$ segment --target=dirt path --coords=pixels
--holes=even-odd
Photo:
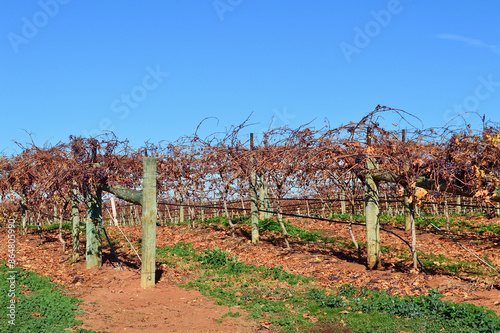
[[[230,308],[214,305],[214,300],[206,297],[196,291],[183,289],[165,281],[160,281],[154,288],[144,289],[139,286],[140,276],[137,272],[127,271],[119,272],[106,267],[101,270],[95,270],[94,280],[101,280],[96,286],[84,291],[79,297],[86,300],[82,307],[88,314],[78,318],[84,321],[84,328],[91,328],[95,330],[105,330],[111,332],[250,332],[255,324],[244,319],[245,312],[237,307]],[[229,317],[221,318],[230,311],[243,313],[243,316],[236,318]]]

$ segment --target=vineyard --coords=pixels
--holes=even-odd
[[[186,228],[186,233],[204,226],[206,234],[194,248],[199,248],[205,239],[212,239],[208,232],[225,233],[221,239],[248,241],[252,248],[266,250],[271,247],[287,255],[303,251],[308,242],[321,245],[322,251],[335,247],[335,256],[366,267],[367,272],[385,271],[390,267],[396,273],[429,276],[443,274],[466,279],[492,291],[500,289],[497,279],[500,201],[500,126],[482,120],[483,128],[475,129],[466,123],[460,128],[424,128],[416,117],[403,111],[379,105],[361,121],[333,128],[328,124],[319,130],[306,125],[297,128],[270,128],[255,140],[253,135],[241,135],[251,125],[246,121],[221,133],[201,137],[196,133],[173,142],[146,143],[136,150],[110,133],[96,138],[70,137],[69,142],[40,147],[33,142],[19,145],[21,153],[0,158],[1,227],[5,229],[10,218],[19,222],[20,235],[44,237],[49,227],[57,230],[53,242],[71,250],[70,261],[79,262],[83,248],[88,268],[103,266],[103,247],[110,251],[109,260],[121,260],[111,245],[119,229],[132,240],[128,246],[142,246],[142,265],[147,266],[146,256],[152,253],[152,266],[147,268],[150,275],[158,271],[160,256],[179,251],[178,244],[187,244],[187,238],[173,245],[167,241],[149,242],[161,228]],[[433,246],[458,246],[458,255],[475,264],[474,274],[464,265],[451,269],[452,263],[441,254],[430,253],[422,241],[429,238],[432,234]],[[318,303],[338,302],[332,308],[344,306],[340,297],[333,300],[321,291],[309,292],[308,297]],[[146,178],[146,163],[152,163],[155,174]],[[487,244],[488,251],[479,253],[476,244]],[[85,232],[86,245],[80,244],[82,227]],[[155,278],[150,282],[142,280],[144,286],[155,286]],[[156,250],[168,244],[170,252]],[[146,192],[155,197],[147,204]],[[142,236],[134,227],[142,224]],[[298,274],[308,274],[309,270],[304,267]],[[330,278],[327,283],[330,287],[336,279]],[[229,259],[222,255],[222,266]],[[367,311],[360,302],[358,308]],[[153,227],[145,224],[146,218]]]

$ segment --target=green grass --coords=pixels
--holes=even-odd
[[[64,295],[62,289],[58,286],[50,282],[49,278],[40,276],[32,272],[23,270],[16,268],[11,270],[7,266],[4,260],[0,266],[0,330],[3,332],[64,332],[65,328],[77,327],[82,325],[82,321],[74,319],[78,309],[78,304],[83,301]],[[15,304],[15,321],[8,323],[12,318],[8,316],[10,309],[6,308],[12,304]],[[15,276],[15,289],[11,290],[11,284],[9,278]],[[79,328],[76,332],[82,333],[87,332],[95,332]],[[12,271],[16,273],[8,273]],[[14,303],[10,302],[14,299]]]
[[[191,244],[180,243],[174,246],[158,249],[158,260],[173,266],[190,270],[189,278],[180,285],[186,288],[196,289],[208,296],[214,297],[216,304],[228,306],[238,306],[250,313],[246,318],[271,325],[271,329],[287,332],[317,331],[322,332],[395,332],[399,331],[418,332],[492,332],[500,330],[500,318],[491,311],[469,304],[458,304],[442,301],[436,290],[431,290],[428,296],[412,297],[396,297],[366,289],[357,289],[349,285],[328,289],[320,288],[312,278],[293,274],[280,267],[266,267],[244,264],[238,261],[237,257],[219,249],[200,251],[193,250]],[[219,321],[228,316],[238,316],[228,311]]]
[[[449,225],[451,232],[458,232],[471,231],[480,235],[488,231],[494,234],[500,234],[500,226],[494,223],[477,225],[476,223],[467,220],[463,220],[450,217]],[[445,230],[446,228],[446,218],[429,215],[425,216],[417,216],[415,219],[415,224],[417,228],[424,228],[428,227],[430,222],[440,229]],[[381,223],[393,223],[397,225],[404,225],[404,215],[401,214],[392,216],[386,213],[381,213],[380,217]],[[457,217],[466,215],[452,215]]]
[[[53,223],[49,224],[41,225],[40,229],[45,230],[55,230],[59,229],[59,223]],[[69,223],[63,223],[62,226],[62,230],[72,231],[72,223],[68,222]],[[83,231],[85,231],[86,225],[86,224],[82,222],[81,221],[79,225],[81,229],[83,226]],[[38,229],[38,226],[34,225],[28,225],[27,228],[30,229]],[[19,229],[22,226],[18,226]]]
[[[399,330],[408,330],[415,332],[498,332],[500,328],[500,318],[492,311],[485,308],[466,303],[459,304],[441,300],[441,296],[436,289],[431,289],[428,296],[415,296],[397,297],[389,296],[384,292],[373,292],[366,288],[356,289],[349,285],[344,285],[338,289],[336,293],[328,294],[322,290],[312,289],[308,295],[323,308],[330,308],[333,314],[337,313],[338,309],[343,309],[351,314],[358,314],[349,317],[347,313],[343,321],[354,326],[355,331],[376,332],[393,332]],[[367,323],[363,323],[362,319],[367,319]]]
[[[346,213],[345,214],[337,213],[333,213],[329,218],[329,219],[349,221],[350,219],[350,214]],[[364,222],[366,221],[366,217],[365,216],[357,215],[353,215],[353,222]]]
[[[465,272],[474,275],[490,275],[494,274],[484,266],[478,263],[447,258],[444,254],[437,255],[430,253],[424,253],[417,251],[417,255],[423,266],[427,269],[441,274],[456,275],[461,272]],[[411,261],[411,254],[407,248],[403,248],[394,254],[401,259]],[[491,264],[491,260],[485,255],[485,260]]]
[[[315,231],[312,231],[294,226],[288,222],[284,222],[284,225],[288,233],[289,237],[295,237],[299,238],[303,241],[310,242],[321,240],[327,242],[333,242],[333,240],[326,237]],[[267,219],[259,221],[259,227],[263,230],[272,231],[281,233],[282,229],[280,223],[274,219]]]
[[[285,227],[289,236],[298,238],[302,241],[307,242],[311,242],[322,241],[326,243],[334,243],[337,241],[333,238],[327,237],[316,231],[312,231],[302,228],[297,227],[293,225],[288,222],[284,222]],[[281,227],[279,223],[276,219],[270,218],[271,219],[259,220],[259,226],[260,230],[264,230],[273,232],[282,233]],[[227,219],[223,217],[214,218],[208,219],[200,223],[208,226],[215,224],[222,225],[226,227],[229,226]],[[243,217],[239,217],[231,219],[232,223],[237,224],[250,224],[250,218],[242,216]]]

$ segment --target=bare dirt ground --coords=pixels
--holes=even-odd
[[[102,280],[89,289],[83,290],[79,297],[85,300],[83,310],[89,314],[78,317],[84,322],[84,328],[91,328],[97,331],[104,330],[111,332],[252,332],[255,323],[245,320],[241,317],[236,318],[226,317],[219,323],[223,315],[229,311],[238,312],[244,312],[235,306],[231,308],[214,305],[214,300],[206,297],[196,291],[183,289],[165,281],[160,281],[155,288],[144,289],[139,286],[140,275],[133,271],[117,272],[106,267],[102,270],[92,269],[95,275],[91,280]]]
[[[116,227],[108,226],[106,230],[115,243],[115,249],[126,270],[119,271],[108,246],[104,246],[104,263],[101,269],[86,269],[84,260],[73,264],[67,260],[69,252],[63,253],[61,244],[57,238],[57,231],[44,231],[42,236],[31,229],[27,236],[18,235],[16,248],[17,254],[17,265],[52,278],[55,283],[65,286],[68,294],[85,300],[81,307],[89,314],[78,317],[84,321],[83,328],[113,332],[254,332],[263,329],[260,322],[244,320],[247,313],[241,309],[214,305],[214,299],[203,296],[199,292],[180,288],[175,285],[185,280],[188,273],[157,263],[157,283],[154,288],[144,289],[140,287],[140,262]],[[211,227],[198,225],[194,229],[187,225],[157,227],[157,247],[171,246],[180,242],[191,243],[196,250],[212,249],[217,247],[237,256],[240,261],[257,265],[274,266],[280,265],[292,273],[315,277],[319,284],[326,286],[341,285],[347,283],[376,290],[384,290],[393,295],[424,295],[431,288],[439,288],[445,300],[457,302],[469,302],[496,311],[500,316],[500,285],[497,275],[477,276],[461,272],[455,275],[443,274],[436,270],[427,275],[411,270],[411,260],[404,260],[391,253],[407,246],[397,238],[387,233],[381,233],[381,241],[384,246],[390,245],[394,250],[382,255],[384,269],[379,271],[369,271],[358,259],[356,251],[340,245],[318,242],[302,242],[296,238],[291,241],[292,250],[287,251],[283,247],[280,234],[262,231],[260,246],[254,246],[250,243],[248,225],[238,226],[234,238],[227,229],[217,225]],[[477,263],[475,258],[456,244],[441,235],[427,230],[417,232],[417,246],[419,251]],[[499,246],[500,236],[488,232],[481,235],[464,233],[457,236],[463,244],[482,258],[486,253],[496,267],[500,266]],[[350,240],[346,225],[317,221],[312,222],[292,220],[293,224],[310,229],[316,229],[329,236]],[[140,240],[141,226],[128,226],[122,228],[133,244]],[[0,260],[6,255],[6,230],[0,230]],[[364,241],[364,228],[354,225],[354,232],[359,241]],[[242,313],[239,318],[221,317],[230,311]],[[64,238],[70,245],[70,232],[64,232]],[[409,239],[403,231],[393,228],[395,232]],[[500,223],[498,218],[483,223]],[[82,244],[81,257],[85,256]],[[367,255],[362,252],[361,259]]]

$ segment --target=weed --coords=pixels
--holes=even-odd
[[[329,218],[330,219],[338,219],[347,221],[350,220],[350,214],[346,213],[346,214],[337,213],[333,213]],[[365,216],[357,215],[353,215],[353,221],[358,222],[364,222],[366,221],[366,217]]]
[[[238,312],[234,312],[234,313],[230,311],[230,312],[227,313],[222,316],[222,318],[228,317],[232,317],[234,318],[239,317],[242,315]]]
[[[394,248],[392,246],[388,245],[381,245],[380,251],[382,252],[380,253],[389,253],[394,251]]]
[[[41,227],[39,228],[49,230],[59,229],[59,223],[53,223],[49,224],[41,225]],[[71,231],[72,229],[72,223],[70,222],[66,223],[63,223],[62,226],[62,230],[66,230]],[[30,229],[38,229],[38,226],[36,225],[28,225],[27,228]],[[81,222],[80,222],[79,226],[82,227],[82,225],[85,229],[86,224]]]
[[[314,242],[320,240],[326,243],[334,243],[335,241],[334,239],[326,237],[316,231],[312,231],[294,226],[288,222],[284,223],[287,232],[290,237],[297,237],[303,241],[308,242]],[[259,222],[259,226],[260,226],[262,230],[265,230],[282,233],[281,225],[274,219],[266,219]]]
[[[199,261],[203,264],[201,265],[208,268],[220,268],[226,265],[228,261],[227,256],[230,255],[226,252],[217,248],[213,249],[215,250],[205,250],[203,254],[199,257]]]

